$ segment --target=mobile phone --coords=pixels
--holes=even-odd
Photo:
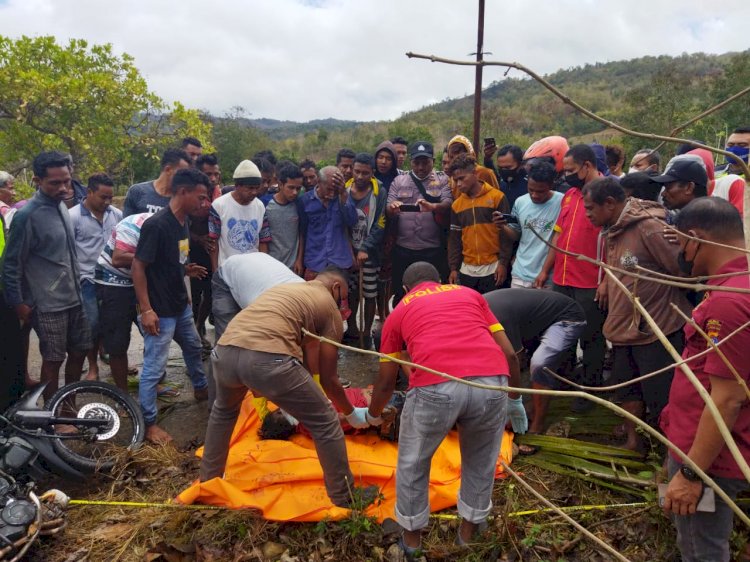
[[[507,214],[498,212],[494,212],[494,216],[499,216],[503,218],[507,223],[519,224],[519,221],[517,217],[511,214]]]
[[[715,494],[713,489],[708,487],[704,487],[702,495],[696,507],[696,511],[703,512],[707,512],[711,513],[715,512]],[[662,483],[658,485],[659,506],[662,507],[664,503],[665,496],[668,485],[667,483]]]
[[[420,212],[420,208],[419,205],[415,204],[402,204],[399,208],[401,213],[402,212]]]
[[[493,137],[487,137],[485,138],[484,139],[484,146],[495,146],[496,144],[495,138]]]

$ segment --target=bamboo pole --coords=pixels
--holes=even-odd
[[[640,427],[654,438],[662,443],[686,464],[691,467],[716,494],[723,500],[745,525],[750,528],[750,519],[724,491],[698,466],[680,449],[659,432],[637,417],[611,402],[585,392],[577,391],[561,391],[540,389],[518,388],[506,386],[500,386],[486,385],[459,378],[434,369],[380,353],[376,351],[358,349],[318,335],[303,328],[302,333],[319,341],[333,345],[338,348],[373,356],[405,366],[417,368],[444,378],[477,388],[523,394],[565,397],[577,397],[584,398],[611,410],[620,416],[628,419]]]

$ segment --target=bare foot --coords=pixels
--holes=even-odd
[[[148,441],[155,444],[162,445],[168,444],[172,442],[173,438],[167,432],[156,425],[152,425],[147,427],[145,438]]]
[[[84,378],[84,380],[89,381],[97,381],[99,380],[99,376],[98,372],[90,372],[90,370]]]

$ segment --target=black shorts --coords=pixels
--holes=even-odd
[[[126,355],[130,344],[131,325],[136,321],[136,302],[135,291],[133,287],[105,285],[96,283],[96,289],[97,299],[99,307],[99,328],[102,339],[102,344],[106,353],[113,355]]]

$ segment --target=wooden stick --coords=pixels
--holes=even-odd
[[[360,348],[364,348],[364,317],[365,317],[363,293],[363,281],[364,277],[363,270],[363,264],[360,264],[359,271],[359,285],[358,287],[359,291],[358,302],[359,324],[359,332]]]
[[[609,386],[593,387],[578,384],[558,374],[547,367],[543,368],[548,374],[573,387],[590,392],[605,392],[615,390],[647,379],[675,368],[706,355],[712,351],[710,347],[703,351],[686,359],[682,359],[679,361],[662,368],[643,375],[631,380],[621,383]],[[717,347],[744,330],[750,327],[750,320],[739,327],[715,344]]]
[[[505,461],[501,459],[501,463],[505,471],[506,471],[528,491],[539,500],[572,525],[588,538],[605,550],[616,559],[625,562],[629,562],[629,559],[625,557],[608,544],[595,535],[547,499],[517,474]]]
[[[695,329],[698,334],[702,336],[709,346],[709,350],[715,351],[717,355],[728,368],[744,391],[747,398],[750,400],[750,390],[736,369],[731,363],[723,352],[723,351],[718,348],[718,344],[714,342],[711,338],[697,323],[693,318],[688,316],[681,310],[672,303],[669,305],[688,323]]]
[[[723,490],[685,453],[659,432],[637,417],[618,406],[599,397],[580,391],[561,391],[541,389],[517,388],[506,386],[487,385],[456,377],[434,369],[380,353],[376,351],[355,348],[310,332],[303,328],[302,333],[319,341],[330,344],[342,349],[373,356],[402,365],[419,369],[456,382],[483,389],[524,394],[532,394],[563,397],[577,397],[584,398],[611,410],[620,416],[628,419],[640,427],[654,438],[662,443],[686,464],[690,466],[717,495],[722,498],[743,523],[750,527],[750,519]]]
[[[750,483],[750,466],[739,450],[731,433],[709,393],[701,383],[690,367],[686,363],[681,366],[682,370],[706,404],[732,456],[738,465],[746,480]],[[629,291],[626,286],[608,269],[604,269],[606,273],[615,284],[627,295],[649,325],[662,344],[675,361],[680,361],[682,358],[653,318],[642,304],[639,298]]]

